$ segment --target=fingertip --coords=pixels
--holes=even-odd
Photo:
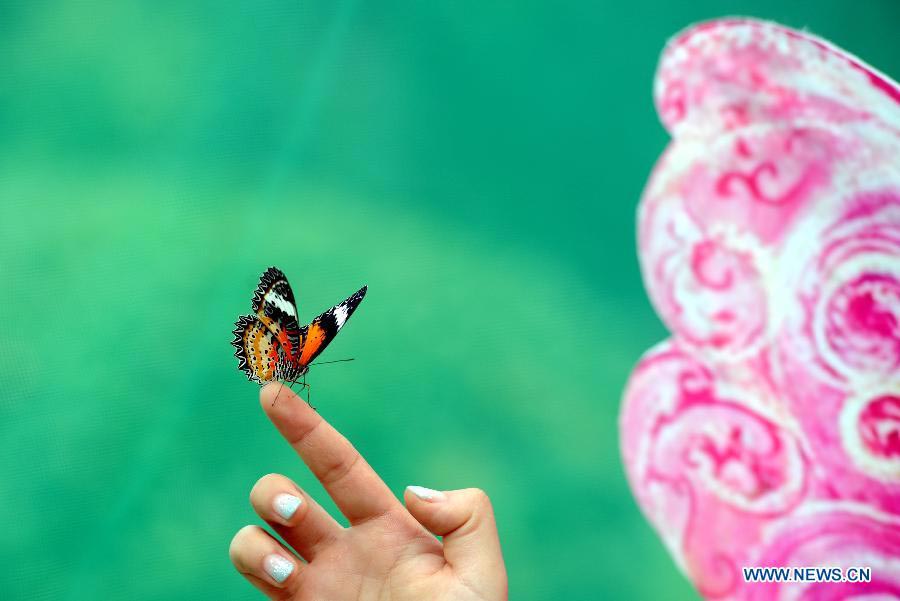
[[[408,505],[410,501],[414,502],[417,500],[432,503],[436,503],[444,501],[448,498],[444,492],[420,486],[410,485],[405,488],[404,497]]]
[[[280,594],[276,595],[276,590],[294,589],[296,579],[292,578],[302,566],[288,550],[262,528],[250,525],[243,528],[236,533],[232,540],[229,550],[230,559],[236,569],[271,598],[281,598]]]
[[[284,526],[292,526],[302,521],[308,509],[308,503],[304,502],[302,493],[297,485],[286,477],[280,474],[267,474],[259,479],[250,490],[250,502],[257,514],[270,523],[278,523]]]
[[[270,382],[260,388],[260,402],[263,408],[269,407],[279,394],[279,389],[280,383],[276,382]]]
[[[269,382],[260,389],[260,403],[262,407],[267,413],[271,413],[273,408],[277,407],[279,403],[283,404],[291,402],[296,395],[291,389],[282,382]]]
[[[238,571],[243,571],[245,568],[240,551],[242,547],[246,544],[246,541],[255,536],[256,531],[260,530],[259,526],[251,525],[246,525],[236,532],[229,545],[229,556],[233,564]]]
[[[434,534],[441,536],[453,527],[445,525],[448,520],[455,523],[457,520],[456,515],[459,511],[456,499],[446,492],[420,486],[409,485],[404,491],[403,498],[408,512],[423,526]]]
[[[445,558],[450,566],[480,574],[492,574],[490,587],[495,587],[499,594],[485,596],[490,599],[499,595],[506,585],[505,572],[494,515],[489,497],[483,490],[475,488],[444,491],[439,491],[417,486],[409,486],[404,493],[408,511],[419,523],[433,534],[442,537]]]
[[[260,404],[266,416],[284,438],[301,456],[310,465],[299,445],[308,433],[312,432],[324,419],[286,384],[279,382],[271,382],[262,387],[260,391]]]

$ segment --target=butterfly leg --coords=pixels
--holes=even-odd
[[[305,387],[307,393],[307,397],[305,400],[309,406],[316,410],[311,404],[311,386],[306,381],[305,375],[304,373],[303,380],[298,383],[296,378],[292,380],[288,380],[289,388],[293,391],[293,385],[299,384],[299,395],[302,399],[302,393]],[[273,401],[272,405],[273,407],[284,385],[285,381],[281,381],[278,393],[277,392]]]
[[[303,397],[304,388],[306,390],[307,398],[302,400],[307,402],[309,405],[309,385],[301,382],[300,384],[299,382],[298,397],[299,395],[302,399]]]
[[[283,380],[280,384],[279,390],[278,391],[273,399],[272,406],[274,406],[276,401],[282,390],[284,385],[284,384]]]
[[[306,381],[306,376],[304,373],[303,379],[300,383],[301,391],[305,388],[307,393],[307,398],[305,399],[308,405],[315,410],[315,407],[311,403],[311,386]]]
[[[273,400],[272,406],[276,405],[275,404],[275,401],[280,393],[284,385],[285,380],[282,380],[280,384],[279,390],[274,399]],[[292,391],[293,389],[293,385],[297,383],[296,376],[294,379],[289,381],[289,387]],[[301,383],[301,391],[303,385]]]

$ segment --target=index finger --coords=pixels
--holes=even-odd
[[[261,405],[275,426],[321,483],[342,513],[352,525],[403,507],[390,490],[349,441],[324,420],[321,415],[300,398],[289,388],[279,383],[271,383],[262,388],[260,394]]]

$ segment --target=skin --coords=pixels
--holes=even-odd
[[[271,474],[262,477],[251,490],[250,500],[255,512],[290,545],[288,549],[259,526],[247,526],[238,531],[231,543],[230,557],[237,570],[252,584],[271,599],[331,601],[364,600],[392,601],[421,600],[497,601],[507,599],[507,579],[491,504],[486,494],[478,489],[420,492],[421,498],[408,488],[404,494],[405,508],[351,444],[316,412],[287,387],[272,383],[261,389],[260,404],[275,426],[321,483],[351,526],[343,527],[295,483],[283,475]],[[275,511],[275,498],[282,493],[301,498],[300,505],[288,520]],[[294,564],[290,575],[279,584],[267,570],[273,554]]]

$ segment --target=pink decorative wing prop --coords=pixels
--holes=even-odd
[[[646,354],[636,366],[626,390],[620,421],[622,451],[629,481],[641,507],[680,566],[704,597],[711,599],[843,599],[857,595],[900,599],[900,87],[886,76],[821,39],[770,23],[733,19],[701,24],[677,36],[664,50],[655,81],[656,107],[673,140],[654,169],[639,208],[639,251],[644,280],[655,308],[673,336]],[[872,567],[870,583],[745,583],[744,566]]]

